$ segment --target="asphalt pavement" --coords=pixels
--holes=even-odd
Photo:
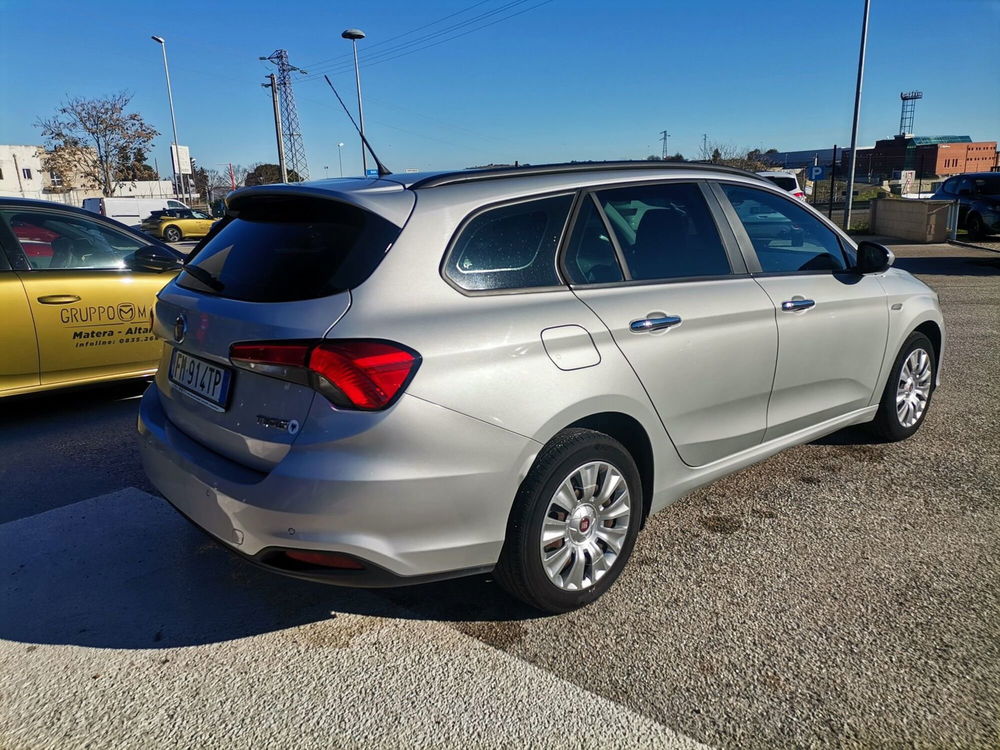
[[[545,618],[507,599],[487,577],[379,592],[344,590],[285,579],[248,566],[210,542],[153,495],[138,467],[133,440],[136,384],[0,403],[0,747],[499,747],[506,746],[637,747],[999,747],[1000,743],[1000,391],[1000,254],[957,246],[896,246],[897,264],[917,274],[939,291],[948,329],[942,381],[922,430],[907,442],[884,446],[857,427],[783,453],[689,496],[649,520],[627,569],[609,594],[583,611]]]

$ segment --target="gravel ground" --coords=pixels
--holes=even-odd
[[[876,444],[857,427],[787,452],[693,494],[650,520],[628,569],[608,596],[585,610],[553,618],[529,619],[463,582],[395,593],[396,598],[428,616],[454,620],[457,628],[703,742],[726,747],[899,746],[1000,748],[1000,431],[1000,388],[995,377],[1000,360],[1000,272],[995,255],[966,248],[939,246],[894,246],[901,267],[912,269],[939,291],[948,329],[943,379],[923,428],[912,440],[892,445]]]
[[[1000,252],[1000,235],[991,235],[985,238],[973,240],[965,236],[959,235],[958,240],[976,247],[989,250],[996,252]]]

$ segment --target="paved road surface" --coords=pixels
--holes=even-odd
[[[894,247],[900,262],[938,288],[949,328],[943,383],[919,436],[900,445],[879,445],[857,428],[782,454],[692,495],[650,520],[628,569],[608,596],[582,612],[543,618],[507,600],[487,578],[375,593],[342,590],[293,581],[248,567],[208,541],[147,492],[132,442],[136,386],[5,402],[0,411],[0,747],[286,746],[291,747],[468,746],[691,747],[692,740],[720,747],[905,746],[994,748],[1000,745],[1000,392],[1000,255],[958,247]]]

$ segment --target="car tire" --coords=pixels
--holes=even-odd
[[[570,611],[594,601],[612,586],[631,555],[642,519],[643,505],[641,480],[633,458],[620,443],[604,433],[576,428],[561,431],[543,448],[520,487],[510,515],[506,538],[494,575],[498,583],[514,597],[539,610],[555,614]],[[543,532],[549,541],[543,546]]]
[[[875,418],[870,425],[876,435],[886,442],[896,442],[909,438],[919,429],[929,409],[935,386],[936,366],[935,352],[929,338],[920,332],[913,332],[905,341],[892,366]]]
[[[967,216],[966,226],[968,234],[971,239],[980,239],[986,236],[985,225],[982,219],[978,214],[970,213],[968,217]]]
[[[181,230],[177,227],[172,225],[165,228],[163,232],[164,239],[169,242],[178,242],[182,240],[183,236]]]

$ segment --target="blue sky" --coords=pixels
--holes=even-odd
[[[150,34],[167,38],[180,140],[204,166],[276,160],[269,92],[259,85],[273,68],[257,58],[286,47],[292,62],[312,73],[328,70],[348,104],[355,103],[349,43],[339,37],[345,27],[361,27],[369,37],[359,43],[368,135],[391,170],[450,168],[493,162],[636,158],[660,152],[659,130],[669,130],[669,149],[696,158],[704,134],[717,143],[789,150],[848,144],[863,0],[699,0],[695,1],[481,0],[350,2],[193,2],[0,0],[3,60],[0,71],[0,143],[41,143],[35,119],[50,115],[66,96],[98,96],[124,89],[134,93],[133,106],[161,132],[154,150],[162,174],[169,173],[170,126],[160,52]],[[900,90],[921,89],[926,97],[917,104],[915,130],[921,134],[969,134],[975,139],[1000,139],[1000,0],[873,0],[860,136],[862,145],[893,134],[898,127]],[[311,177],[339,176],[337,143],[343,141],[344,174],[360,173],[358,138],[324,82],[318,77],[297,82],[295,92]],[[444,31],[487,12],[479,22]]]

